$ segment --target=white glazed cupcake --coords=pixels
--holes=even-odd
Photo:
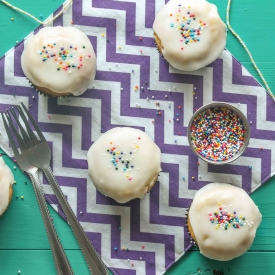
[[[217,7],[204,0],[170,0],[161,10],[156,17],[153,26],[155,39],[158,50],[171,65],[179,70],[192,71],[202,68],[216,60],[219,56],[225,47],[227,34],[226,31],[226,26],[218,15]]]
[[[88,37],[81,31],[74,27],[62,27],[47,27],[43,28],[35,35],[28,39],[21,57],[21,65],[24,73],[36,89],[42,93],[51,96],[78,96],[85,92],[94,81],[96,70],[96,58],[93,47]]]
[[[199,190],[196,194],[190,208],[187,219],[188,230],[192,237],[195,241],[203,255],[214,260],[227,261],[242,255],[249,249],[253,242],[256,234],[256,231],[262,220],[262,216],[258,208],[247,193],[242,189],[226,183],[211,183]]]
[[[161,171],[160,161],[161,155],[159,147],[154,142],[145,132],[133,128],[125,127],[118,127],[110,130],[103,134],[91,147],[88,152],[88,172],[95,186],[101,193],[114,199],[121,204],[135,198],[143,198],[146,193],[151,189],[157,180],[159,172]]]

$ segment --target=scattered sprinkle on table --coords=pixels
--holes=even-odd
[[[193,145],[197,153],[206,159],[216,162],[224,161],[234,157],[235,154],[239,152],[241,148],[244,144],[245,135],[245,131],[243,123],[239,117],[231,110],[226,108],[211,108],[199,114],[194,120],[191,126],[190,132],[192,145]]]

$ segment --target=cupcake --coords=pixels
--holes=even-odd
[[[226,31],[226,26],[218,15],[217,7],[204,0],[170,0],[161,10],[156,17],[153,26],[155,41],[158,49],[161,54],[172,66],[180,70],[193,71],[204,67],[217,59],[225,47],[227,34]]]
[[[227,261],[240,256],[248,250],[252,244],[256,234],[256,231],[262,220],[262,216],[258,208],[249,196],[243,189],[224,183],[211,183],[199,190],[196,194],[190,208],[187,219],[187,225],[189,233],[200,249],[200,253],[209,258],[222,261]]]
[[[125,127],[118,127],[110,130],[105,133],[97,140],[93,143],[88,152],[88,173],[98,191],[107,196],[112,198],[120,203],[125,203],[132,199],[137,198],[142,199],[146,193],[151,189],[157,180],[159,172],[161,171],[161,153],[159,148],[149,136],[144,132],[133,128]]]
[[[2,216],[8,207],[10,203],[12,198],[13,190],[12,186],[14,182],[14,178],[12,173],[8,166],[5,163],[2,157],[0,157],[0,216]]]
[[[35,35],[29,38],[26,42],[24,50],[21,57],[21,63],[22,69],[25,75],[36,89],[40,92],[51,97],[62,96],[77,96],[82,94],[90,87],[94,80],[96,71],[96,58],[93,47],[88,37],[81,31],[74,27],[62,27],[47,27],[43,28]]]

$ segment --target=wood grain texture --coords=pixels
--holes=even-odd
[[[1,230],[0,239],[0,249],[25,249],[23,248],[32,249],[50,249],[46,233],[43,222],[35,196],[32,185],[29,179],[11,159],[7,156],[3,156],[4,160],[12,170],[16,183],[13,187],[14,191],[12,201],[7,211],[0,220],[0,226]],[[69,249],[78,249],[78,245],[73,236],[69,227],[64,220],[60,218],[58,214],[50,207],[51,216],[54,218],[55,227],[62,228],[60,236],[63,246]],[[20,198],[24,195],[24,199]],[[22,228],[24,229],[24,233],[22,232]]]
[[[5,155],[5,160],[11,168],[17,182],[14,186],[13,200],[4,216],[0,218],[0,275],[8,275],[17,274],[19,269],[22,275],[52,275],[56,273],[42,219],[39,212],[33,189],[29,180],[18,168],[12,169],[16,165]],[[171,275],[208,275],[212,274],[225,275],[242,275],[275,274],[275,213],[274,209],[275,203],[275,180],[271,179],[252,194],[252,198],[258,206],[263,216],[263,220],[259,228],[254,242],[249,251],[237,259],[227,262],[212,261],[202,256],[195,247],[180,259],[166,274]],[[240,35],[247,45],[260,69],[268,82],[271,90],[275,91],[275,81],[274,74],[275,56],[273,52],[275,44],[275,29],[271,27],[274,23],[275,8],[274,0],[253,1],[249,0],[232,0],[231,15],[231,26]],[[38,26],[36,22],[31,19],[12,10],[0,3],[0,56]],[[50,207],[50,211],[62,242],[76,275],[89,275],[87,267],[71,230],[64,220]],[[39,0],[39,6],[35,0],[9,0],[13,4],[31,13],[39,18],[40,13],[45,18],[62,4],[63,0]],[[248,56],[234,36],[229,31],[227,42],[227,48],[260,82],[259,78],[251,64]],[[225,21],[225,11],[228,0],[210,0],[217,5],[221,16]],[[23,194],[24,200],[19,199]],[[18,194],[19,198],[15,199]]]
[[[51,251],[46,249],[34,250],[28,249],[30,250],[0,250],[0,260],[1,258],[0,273],[2,275],[17,275],[19,270],[21,275],[52,275],[56,274],[55,267],[52,263],[53,262],[52,258]],[[65,250],[66,254],[69,260],[76,275],[89,275],[89,273],[84,260],[80,251],[81,250]]]
[[[27,35],[32,31],[40,25],[35,21],[29,17],[10,8],[5,5],[1,2],[0,5],[0,31],[1,35],[0,42],[0,56],[4,55],[10,48],[16,45],[16,41],[21,41]],[[39,0],[39,6],[38,1],[32,0],[8,0],[11,4],[31,14],[40,20],[46,19],[49,15],[59,7],[64,1],[62,0]],[[40,19],[40,14],[42,14],[44,18]],[[15,19],[12,22],[11,18]]]
[[[223,262],[215,261],[208,259],[203,256],[197,251],[189,251],[191,252],[186,252],[186,254],[166,272],[166,275],[214,275],[212,274],[221,275],[247,275],[274,274],[275,266],[274,257],[274,253],[270,252],[249,252],[245,253],[242,257],[237,258],[227,262]]]

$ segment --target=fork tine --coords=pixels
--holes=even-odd
[[[11,144],[12,149],[15,156],[19,154],[19,152],[16,145],[14,140],[9,129],[6,119],[3,112],[1,111],[2,118],[4,123],[5,129],[9,140]]]
[[[28,117],[31,121],[35,129],[41,140],[42,141],[46,141],[46,140],[43,134],[39,128],[35,121],[31,115],[28,110],[22,102],[21,103],[21,104],[26,113]]]
[[[10,126],[16,137],[20,148],[21,150],[21,151],[28,148],[26,145],[24,141],[15,127],[13,123],[9,113],[7,111],[6,113],[6,117],[8,121]]]
[[[16,121],[18,125],[24,141],[28,147],[32,146],[33,144],[30,138],[27,134],[25,130],[22,126],[15,112],[13,107],[11,108],[6,112],[10,114],[11,113]],[[10,117],[11,119],[11,116]]]
[[[36,136],[32,130],[27,120],[25,115],[20,106],[16,106],[19,113],[19,114],[23,120],[25,125],[30,138],[34,144],[39,144],[39,142]]]

